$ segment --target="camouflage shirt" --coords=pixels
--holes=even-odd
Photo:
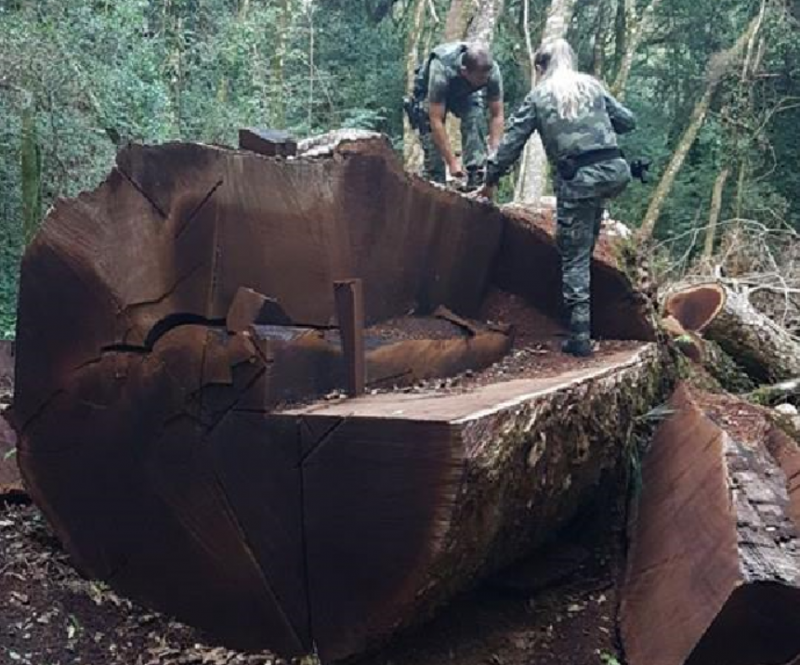
[[[549,161],[554,165],[560,158],[576,156],[590,151],[617,147],[616,135],[635,129],[635,119],[631,111],[614,99],[596,79],[584,75],[584,82],[589,88],[588,100],[579,108],[576,118],[561,118],[557,111],[556,101],[546,82],[538,85],[531,91],[509,122],[506,132],[495,154],[488,158],[486,182],[491,185],[496,184],[518,159],[529,137],[535,132],[539,132]],[[580,178],[576,176],[575,188],[581,189]],[[619,169],[627,171],[627,166],[623,162]],[[592,195],[586,190],[585,195]]]
[[[464,52],[466,48],[466,42],[453,42],[440,45],[433,51],[428,70],[427,79],[427,96],[429,101],[435,103],[445,103],[449,107],[454,107],[464,102],[473,93],[479,90],[473,87],[460,73]],[[503,86],[502,77],[498,64],[494,62],[488,82],[485,87],[487,101],[494,101],[501,100],[503,96]]]

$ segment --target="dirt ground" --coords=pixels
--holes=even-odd
[[[622,568],[619,512],[586,515],[552,547],[458,598],[432,622],[397,638],[380,650],[348,665],[587,665],[619,662],[615,624],[617,597],[615,582]],[[281,661],[266,653],[246,654],[222,648],[194,630],[118,596],[102,584],[81,578],[34,505],[0,503],[0,665],[268,665],[280,665]]]

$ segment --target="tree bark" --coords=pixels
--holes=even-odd
[[[730,172],[729,168],[723,168],[718,175],[714,184],[710,209],[708,228],[706,234],[704,249],[701,259],[710,264],[713,255],[716,236],[716,230],[721,210],[723,191]]]
[[[486,44],[491,45],[493,41],[496,27],[503,10],[504,0],[473,0],[475,4],[475,8],[467,32],[467,37],[468,41],[482,42]]]
[[[463,39],[466,35],[470,17],[469,10],[465,5],[466,0],[451,0],[445,23],[444,34],[445,42]]]
[[[537,134],[529,139],[524,150],[519,175],[515,189],[514,202],[522,205],[531,206],[536,206],[544,193],[547,182],[547,159],[541,139]],[[551,39],[565,37],[574,11],[575,0],[551,0],[547,19],[541,41],[542,44]],[[536,86],[535,73],[533,66],[533,55],[528,34],[526,38],[532,65],[531,69],[533,76],[531,82],[531,87]],[[526,32],[530,29],[526,22]]]
[[[416,0],[412,17],[412,25],[408,33],[406,49],[406,94],[410,96],[413,92],[415,69],[420,60],[419,51],[419,46],[423,30],[423,24],[427,0]],[[411,127],[407,115],[403,113],[404,141],[404,163],[407,170],[414,173],[418,173],[422,164],[422,151],[417,132]]]
[[[605,71],[606,55],[606,41],[609,24],[610,4],[610,0],[603,0],[598,8],[597,25],[595,31],[592,59],[592,74],[597,78],[602,79]]]
[[[636,21],[634,0],[624,0],[621,19],[618,13],[618,28],[617,37],[623,41],[619,48],[621,55],[618,72],[611,89],[613,93],[620,101],[624,100],[626,83],[629,77],[635,55],[646,34],[651,30],[656,10],[662,0],[651,0],[643,12],[640,21]]]
[[[42,197],[41,193],[42,179],[41,150],[37,136],[34,103],[30,102],[24,108],[22,112],[22,125],[20,155],[20,164],[22,195],[23,229],[23,238],[27,244],[32,239],[42,219]]]
[[[271,121],[274,127],[281,129],[286,127],[286,114],[284,80],[285,60],[289,36],[290,14],[290,0],[281,0],[279,13],[276,45],[272,63],[272,104],[273,112]]]
[[[503,282],[509,290],[522,289],[531,266],[557,266],[552,233],[538,228],[513,246],[506,244],[511,215],[408,176],[386,140],[380,138],[354,139],[342,134],[302,144],[292,160],[203,145],[130,146],[118,155],[116,168],[97,190],[57,204],[22,260],[14,417],[20,436],[19,461],[27,486],[81,570],[236,647],[299,655],[317,648],[324,662],[344,658],[429,615],[453,594],[519,556],[573,516],[603,473],[625,460],[634,424],[659,399],[664,361],[655,345],[641,341],[555,376],[485,384],[469,391],[389,392],[346,401],[319,400],[345,372],[335,320],[333,281],[363,280],[367,379],[412,380],[437,369],[447,375],[491,362],[509,347],[505,333],[465,318],[480,313],[486,292]],[[598,250],[595,298],[616,326],[635,322],[624,277]],[[556,314],[529,291],[532,313]]]
[[[694,107],[689,123],[653,195],[643,220],[638,236],[640,243],[651,238],[663,204],[669,194],[675,179],[705,119],[713,97],[722,78],[737,61],[755,29],[760,25],[760,17],[755,17],[731,48],[712,57],[708,67],[705,92]]]
[[[444,37],[445,42],[465,40],[471,19],[473,7],[466,4],[469,0],[451,0],[445,24]],[[445,123],[448,138],[455,154],[460,154],[461,148],[460,119],[448,112]]]

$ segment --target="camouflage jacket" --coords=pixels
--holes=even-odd
[[[466,42],[452,42],[439,45],[434,49],[421,73],[422,79],[422,91],[429,101],[435,103],[446,103],[448,107],[454,107],[465,102],[470,95],[479,90],[472,87],[468,81],[460,75],[463,55],[467,46]],[[503,87],[502,76],[497,63],[494,63],[488,82],[485,88],[487,101],[501,100],[503,96]]]
[[[581,106],[575,118],[562,118],[558,115],[556,101],[546,82],[538,85],[531,91],[509,122],[503,138],[497,150],[488,160],[486,182],[491,185],[496,184],[518,159],[527,141],[534,132],[539,131],[549,162],[554,166],[560,158],[573,157],[590,151],[617,147],[616,135],[628,132],[635,128],[635,119],[631,111],[614,99],[596,79],[586,76],[584,81],[589,87],[588,101]],[[630,174],[626,161],[619,159],[600,164],[582,167],[571,181],[562,181],[556,173],[556,193],[582,199],[606,194],[604,184],[614,189],[623,181],[627,184]]]

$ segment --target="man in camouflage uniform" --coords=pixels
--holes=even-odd
[[[530,136],[538,130],[554,174],[554,187],[557,200],[557,225],[556,242],[561,255],[563,301],[568,312],[570,337],[562,346],[564,352],[586,357],[592,353],[590,310],[590,260],[600,229],[604,201],[620,194],[631,179],[629,166],[618,149],[616,135],[633,130],[636,126],[633,114],[610,95],[598,80],[574,70],[574,52],[563,39],[546,43],[536,55],[535,64],[540,81],[528,95],[509,123],[509,128],[496,153],[489,157],[485,187],[476,195],[492,198],[499,178],[516,162]]]
[[[415,101],[421,108],[418,129],[425,156],[425,177],[436,182],[445,183],[445,164],[453,177],[463,177],[466,166],[467,188],[474,189],[483,183],[487,150],[486,127],[486,108],[490,111],[488,148],[494,151],[501,140],[504,125],[502,76],[488,49],[480,44],[454,42],[439,45],[430,55],[418,73],[414,91]],[[455,155],[450,145],[445,126],[445,119],[449,111],[461,119],[463,165]]]

